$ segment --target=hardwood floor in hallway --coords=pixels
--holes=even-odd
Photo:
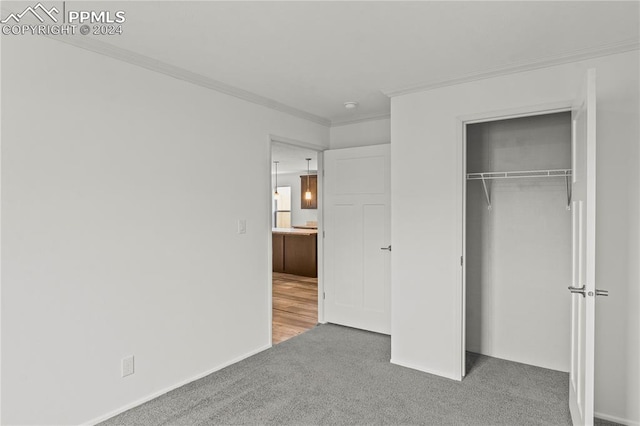
[[[272,339],[274,345],[293,337],[315,326],[318,318],[317,307],[318,299],[317,278],[312,278],[273,272],[273,310]]]

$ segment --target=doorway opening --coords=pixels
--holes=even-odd
[[[316,149],[294,143],[271,140],[271,236],[270,240],[271,254],[271,334],[272,344],[277,344],[301,333],[315,326],[320,321],[322,314],[321,284],[322,264],[322,241],[317,236],[322,227],[321,205],[322,201],[322,180],[318,173],[322,164],[322,152]]]
[[[494,357],[569,373],[571,354],[571,308],[567,295],[567,284],[572,280],[572,216],[571,211],[572,133],[571,114],[568,110],[546,114],[469,123],[465,124],[463,251],[464,314],[463,341],[467,356],[463,353],[463,376],[472,368],[479,355]]]

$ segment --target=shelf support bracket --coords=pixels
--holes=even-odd
[[[567,204],[566,208],[567,210],[571,210],[572,189],[572,188],[569,175],[565,175],[566,182],[567,200]]]
[[[482,182],[485,195],[488,206],[488,210],[491,210],[492,208],[491,202],[487,187],[484,175],[481,175]]]

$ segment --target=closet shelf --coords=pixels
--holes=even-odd
[[[483,187],[489,210],[492,208],[490,196],[487,187],[486,181],[496,179],[528,178],[545,177],[564,177],[566,182],[567,196],[567,210],[570,210],[571,198],[571,182],[570,184],[571,169],[556,169],[552,170],[515,171],[497,172],[490,172],[468,173],[466,176],[468,180],[482,180]]]
[[[472,173],[467,174],[467,179],[470,180],[503,179],[510,178],[521,178],[544,177],[562,177],[571,176],[571,169],[557,169],[555,170],[545,170],[523,171],[490,172]]]

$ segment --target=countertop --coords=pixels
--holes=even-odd
[[[272,228],[272,233],[275,234],[283,234],[306,235],[316,235],[318,231],[316,230],[318,229],[308,229],[288,228]]]

